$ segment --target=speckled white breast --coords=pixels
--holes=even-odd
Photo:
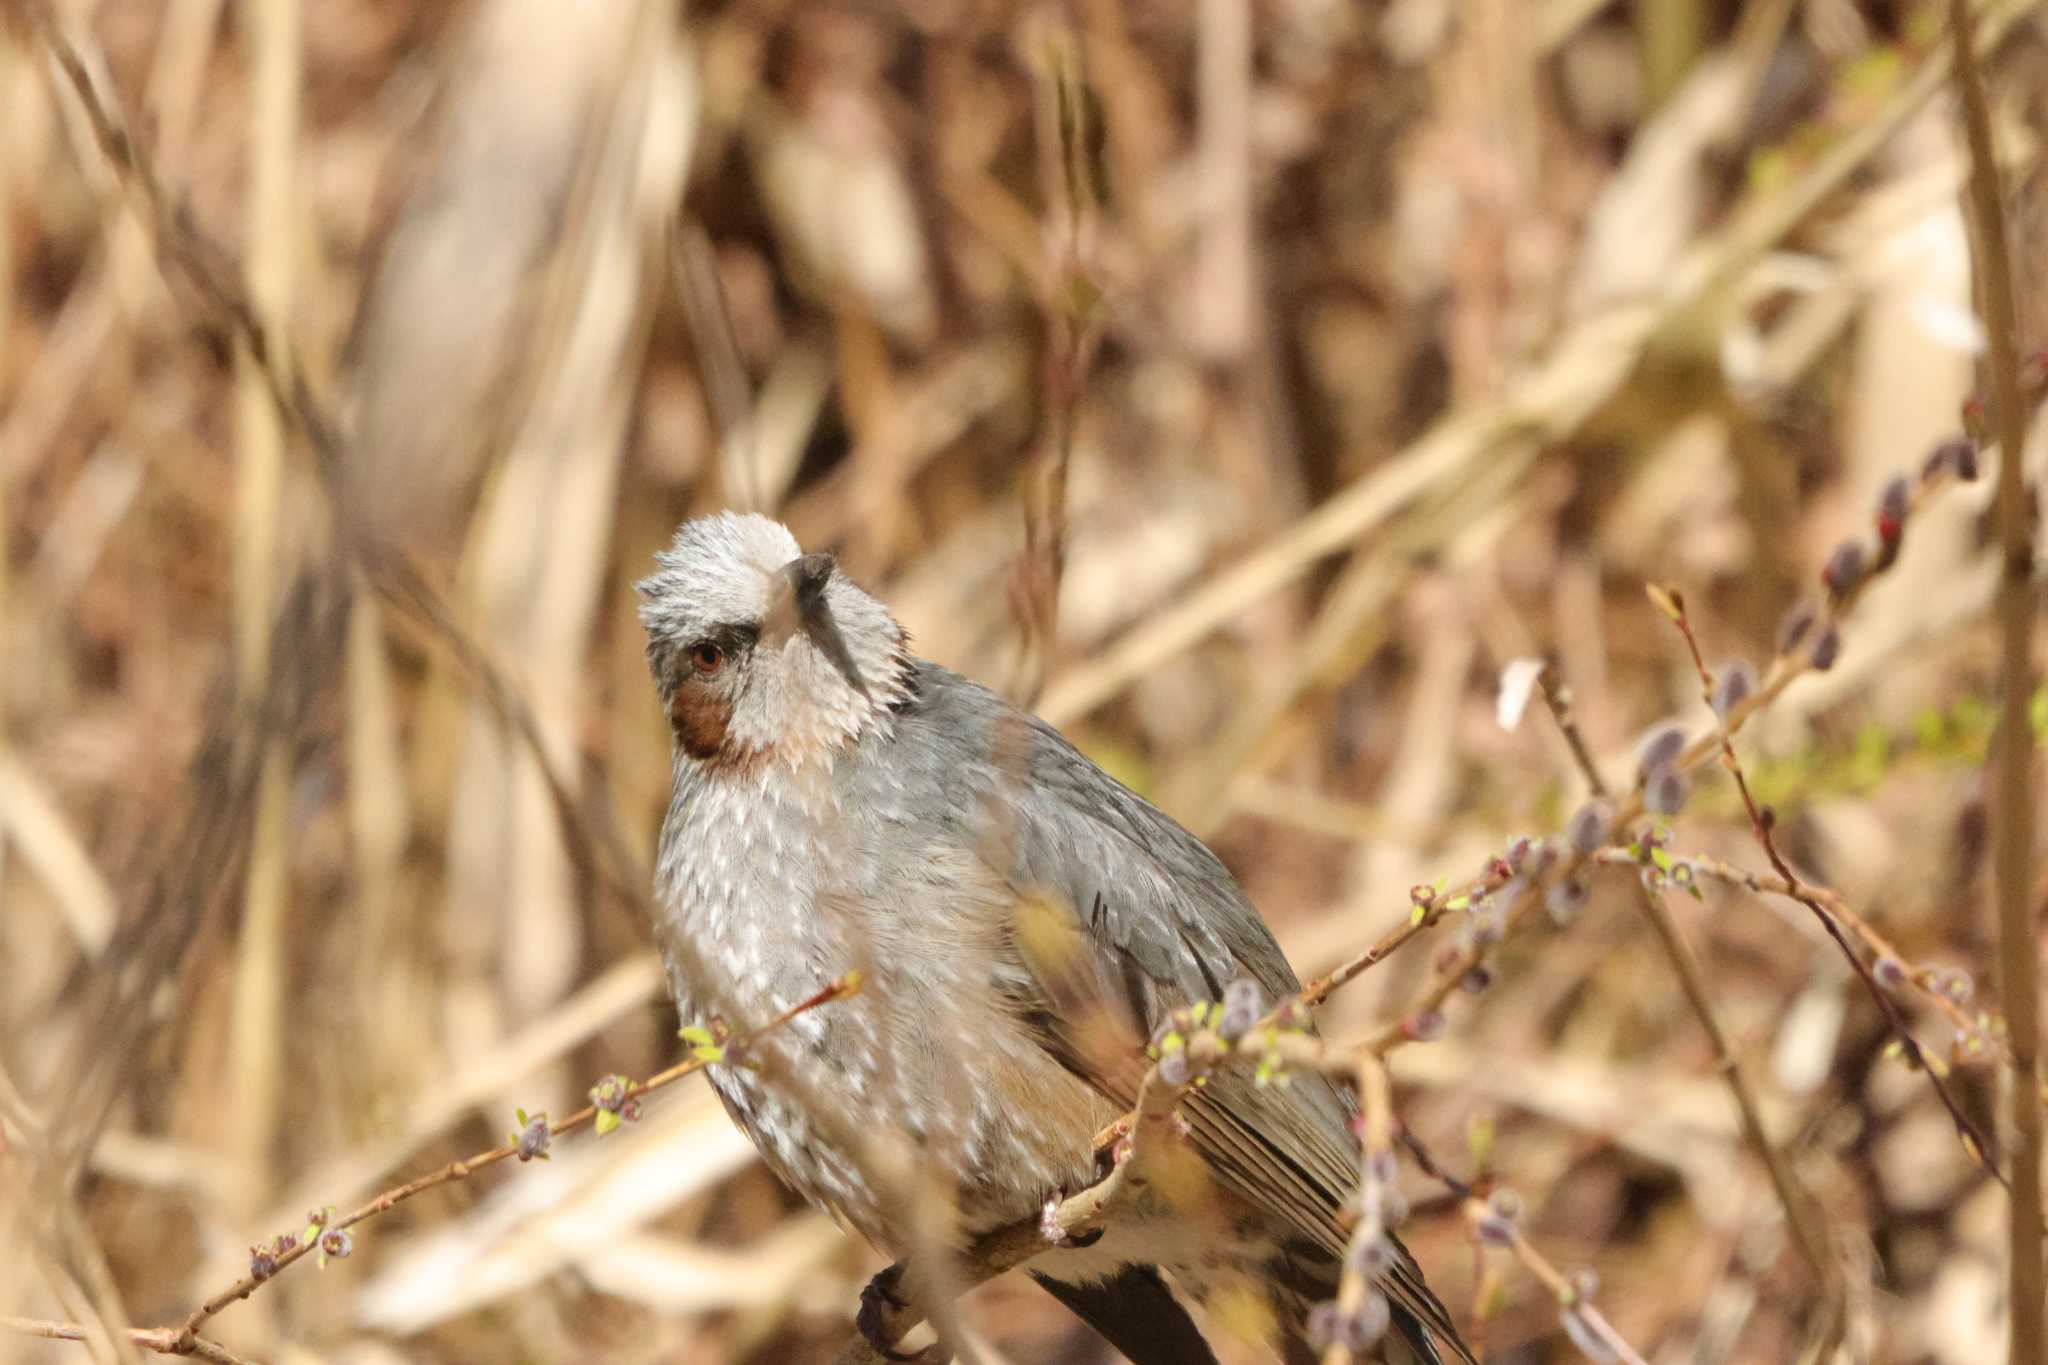
[[[970,926],[996,922],[985,903],[976,917],[963,900],[990,894],[961,867],[953,878],[942,857],[920,861],[915,877],[891,877],[893,862],[873,849],[873,820],[840,810],[828,770],[765,764],[740,773],[712,773],[685,761],[677,776],[677,799],[664,832],[656,885],[662,915],[657,929],[683,1020],[703,1024],[715,1010],[695,972],[715,972],[742,1028],[774,1016],[850,968],[865,971],[869,984],[859,997],[801,1015],[782,1033],[787,1067],[714,1066],[709,1078],[773,1171],[814,1204],[840,1216],[883,1249],[908,1250],[905,1236],[861,1173],[874,1167],[874,1138],[897,1138],[921,1175],[940,1177],[953,1191],[964,1230],[971,1232],[1029,1215],[1046,1198],[1090,1179],[1090,1137],[1113,1112],[1009,1021],[994,1015],[987,986],[997,944]]]

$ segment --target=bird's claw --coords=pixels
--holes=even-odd
[[[891,1266],[876,1274],[862,1290],[856,1325],[864,1341],[883,1359],[892,1362],[918,1362],[924,1365],[934,1365],[940,1358],[933,1355],[932,1348],[911,1352],[899,1351],[895,1345],[896,1332],[893,1320],[899,1311],[908,1307],[909,1303],[894,1291],[901,1277],[901,1264]]]

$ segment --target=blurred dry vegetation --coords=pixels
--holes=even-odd
[[[319,470],[211,303],[176,268],[46,52],[18,22],[0,43],[0,1039],[11,1227],[0,1240],[0,1309],[169,1324],[248,1269],[250,1243],[504,1137],[516,1105],[565,1114],[603,1073],[649,1074],[679,1054],[642,915],[565,836],[540,769],[442,636],[344,567],[338,525],[412,554],[519,691],[577,813],[646,865],[668,784],[668,740],[645,674],[630,585],[682,517],[729,504],[772,510],[892,603],[925,654],[1038,700],[1093,756],[1218,845],[1307,977],[1402,922],[1411,884],[1469,876],[1514,835],[1555,829],[1584,791],[1540,706],[1514,731],[1496,722],[1496,678],[1513,657],[1551,656],[1612,780],[1653,721],[1704,716],[1690,664],[1642,585],[1682,587],[1711,657],[1769,657],[1775,622],[1891,475],[1958,430],[1979,346],[1953,100],[1919,74],[1944,33],[1945,6],[1912,0],[1190,0],[1186,3],[545,0],[67,0],[59,5],[198,240],[212,244],[347,434],[337,467]],[[701,1083],[685,1082],[618,1134],[437,1191],[361,1228],[349,1260],[292,1271],[214,1324],[232,1349],[271,1362],[822,1359],[878,1261],[774,1185]],[[1394,1057],[1399,1115],[1452,1168],[1486,1167],[1523,1194],[1529,1236],[1560,1264],[1597,1267],[1606,1314],[1654,1362],[1793,1359],[1817,1292],[1624,872],[1572,928],[1510,943],[1486,994],[1453,1002],[1447,1038]],[[1970,1363],[2001,1358],[2004,1207],[1838,953],[1799,906],[1717,887],[1674,901],[1778,1138],[1821,1206],[1849,1287],[1851,1359]],[[1995,673],[1982,484],[1930,501],[1894,570],[1856,608],[1839,666],[1789,691],[1741,740],[1787,851],[1920,962],[1953,964],[1991,989],[1984,757]],[[1498,1361],[1574,1359],[1545,1290],[1483,1255],[1414,1173],[1408,1240],[1446,1301]],[[1988,65],[2022,278],[2024,341],[2040,345],[2048,206],[2035,195],[2048,33],[2022,16]],[[1053,1302],[1014,1275],[974,1297],[973,1319],[1018,1361],[1099,1358]],[[1069,419],[1068,548],[1054,639],[1033,639],[1026,519]],[[1395,1012],[1430,968],[1429,939],[1337,994],[1322,1019],[1341,1038]],[[1676,825],[1675,846],[1762,866],[1729,784],[1710,779]],[[1959,1100],[1993,1132],[1994,1072],[1956,1069]],[[0,1338],[0,1358],[77,1361],[94,1348]],[[1922,1008],[1921,1037],[1944,1056],[1948,1026]]]

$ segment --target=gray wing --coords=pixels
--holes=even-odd
[[[1085,933],[1086,967],[1054,985],[1020,962],[1017,979],[1005,983],[1021,1016],[1068,1069],[1124,1107],[1132,1106],[1147,1066],[1141,1047],[1164,1016],[1186,1003],[1219,999],[1232,980],[1250,978],[1270,1002],[1299,991],[1299,983],[1269,929],[1217,857],[1193,835],[1089,761],[1054,730],[971,681],[925,663],[913,698],[898,715],[898,752],[929,756],[950,822],[1019,897],[1039,896],[1070,911]],[[1321,1075],[1296,1075],[1283,1087],[1257,1087],[1243,1070],[1226,1070],[1189,1095],[1183,1107],[1197,1149],[1220,1178],[1253,1207],[1273,1210],[1300,1256],[1325,1263],[1341,1258],[1346,1236],[1337,1211],[1358,1180],[1352,1096]],[[1463,1352],[1454,1327],[1406,1254],[1382,1287],[1434,1333]],[[1119,1031],[1108,1047],[1099,1036],[1104,1023]]]

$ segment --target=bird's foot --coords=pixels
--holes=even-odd
[[[856,1326],[865,1342],[882,1359],[893,1362],[918,1362],[922,1365],[935,1365],[942,1357],[934,1354],[936,1347],[913,1352],[898,1351],[896,1343],[902,1332],[897,1318],[912,1305],[896,1291],[905,1269],[898,1262],[877,1273],[862,1290]]]

